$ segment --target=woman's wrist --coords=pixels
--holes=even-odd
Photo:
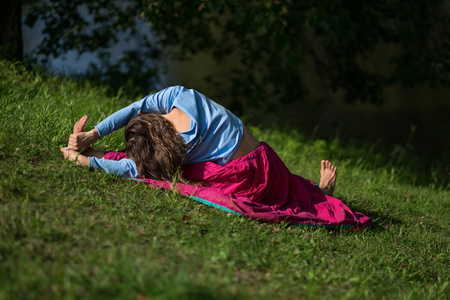
[[[88,157],[81,154],[79,154],[76,159],[77,159],[76,164],[82,166],[89,166],[89,159]]]
[[[63,154],[64,158],[68,160],[69,161],[75,162],[78,165],[85,166],[89,166],[89,157],[86,156],[81,154],[77,151],[72,150],[68,149],[70,147],[64,147],[60,148],[60,150]]]
[[[96,141],[100,139],[100,136],[96,128],[95,128],[89,131],[89,142],[90,146],[92,144]]]

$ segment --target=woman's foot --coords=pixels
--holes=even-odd
[[[76,134],[84,131],[84,127],[88,119],[88,118],[87,114],[80,119],[80,120],[76,122],[73,128],[73,133]]]
[[[336,167],[326,160],[322,160],[321,163],[321,175],[319,187],[324,193],[325,194],[329,196],[333,196],[333,193],[335,189],[337,176]]]

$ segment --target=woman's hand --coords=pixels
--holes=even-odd
[[[89,166],[89,159],[88,157],[83,155],[76,151],[67,148],[70,148],[68,147],[64,147],[59,150],[63,153],[64,158],[69,160],[70,161],[75,161],[77,165],[85,166]]]
[[[90,131],[84,132],[84,127],[88,119],[88,115],[84,115],[80,120],[76,122],[73,128],[73,132],[69,138],[68,146],[71,150],[80,151],[86,150],[90,147],[92,143],[99,139],[99,134],[95,128]]]
[[[76,151],[81,151],[86,150],[90,147],[92,143],[99,139],[99,135],[96,129],[93,129],[93,130],[85,132],[73,133],[69,136],[69,139],[68,146],[72,149]]]

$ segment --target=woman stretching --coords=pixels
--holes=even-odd
[[[332,197],[336,182],[336,168],[328,161],[321,161],[321,176],[319,188],[311,181],[290,173],[287,168],[272,148],[264,142],[259,142],[233,113],[196,91],[179,86],[175,86],[146,97],[116,112],[98,124],[90,131],[83,131],[87,116],[80,119],[75,125],[66,148],[61,148],[64,157],[80,165],[87,166],[129,178],[141,178],[152,186],[170,188],[169,182],[179,179],[178,190],[184,194],[215,206],[254,218],[275,222],[286,222],[310,225],[337,226],[361,229],[371,224],[371,219],[359,213],[354,213],[341,201]],[[125,133],[126,147],[125,153],[96,151],[91,148],[91,143],[126,125]],[[190,181],[199,183],[199,185],[186,184]]]

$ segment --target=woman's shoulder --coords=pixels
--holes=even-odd
[[[188,90],[185,86],[181,85],[172,85],[174,86],[169,86],[161,90],[162,91],[166,91],[164,90],[171,91],[179,91]]]
[[[183,94],[189,94],[191,90],[181,85],[173,85],[175,86],[170,86],[163,89],[158,92],[157,94],[161,95],[164,98],[172,99],[173,100],[179,96]]]
[[[179,93],[184,92],[191,93],[189,94],[196,93],[200,94],[200,92],[192,88],[189,88],[185,86],[181,85],[175,85],[167,87],[164,89],[160,91],[165,91],[165,90]]]
[[[143,99],[153,102],[155,101],[158,103],[172,104],[175,99],[186,90],[187,90],[184,86],[178,85],[173,85],[175,86],[170,86],[162,89],[154,93],[151,93]]]

